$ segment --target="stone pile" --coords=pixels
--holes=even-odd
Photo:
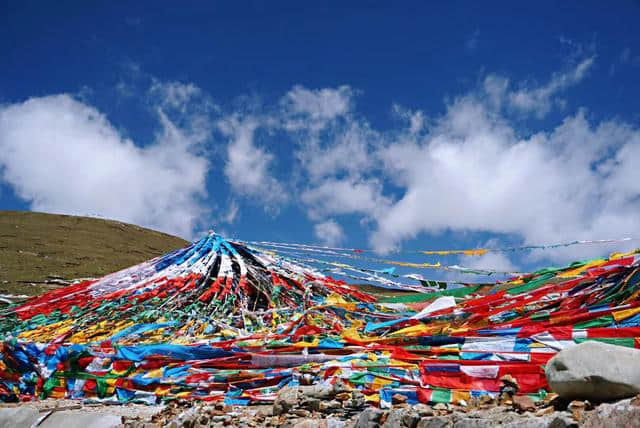
[[[333,388],[312,387],[283,388],[273,406],[232,407],[219,404],[191,406],[190,402],[174,403],[150,420],[139,418],[123,418],[123,428],[142,427],[147,428],[162,426],[173,428],[238,427],[244,428],[261,427],[310,428],[486,428],[498,426],[506,428],[547,428],[637,426],[640,419],[640,396],[613,403],[595,405],[588,401],[575,400],[568,402],[553,394],[549,394],[543,401],[535,403],[526,396],[516,396],[501,403],[489,399],[485,396],[464,405],[439,403],[432,406],[423,404],[409,405],[397,396],[391,409],[381,409],[364,405],[358,392],[346,391],[340,386]]]

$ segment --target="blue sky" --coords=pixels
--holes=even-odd
[[[22,209],[110,217],[193,238],[211,227],[242,239],[314,243],[379,249],[431,249],[516,245],[640,235],[640,177],[634,159],[640,159],[640,35],[638,2],[561,2],[514,6],[512,2],[428,4],[408,1],[400,8],[388,2],[304,4],[300,2],[200,2],[180,4],[107,2],[97,7],[84,2],[3,2],[0,19],[0,209]],[[624,247],[584,247],[506,256],[493,254],[471,260],[450,260],[475,266],[521,269],[599,255]]]

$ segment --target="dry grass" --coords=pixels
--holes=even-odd
[[[36,295],[57,286],[45,282],[53,277],[71,279],[102,276],[144,261],[189,244],[182,239],[166,234],[129,224],[94,218],[28,212],[0,211],[0,293]]]

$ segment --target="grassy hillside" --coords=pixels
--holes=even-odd
[[[102,219],[30,212],[0,211],[0,293],[22,294],[35,295],[58,286],[55,278],[70,279],[102,276],[141,262],[186,245],[186,241],[176,237],[133,225]]]

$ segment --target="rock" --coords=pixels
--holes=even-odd
[[[52,428],[73,428],[88,427],[105,428],[116,427],[121,425],[122,417],[114,414],[103,411],[94,412],[76,410],[60,411],[54,412],[38,426],[43,428],[47,427]],[[187,428],[192,427],[195,420],[194,415],[184,419],[190,423]],[[20,425],[12,425],[17,428]]]
[[[572,414],[574,420],[581,422],[584,418],[584,413],[587,408],[589,402],[587,400],[586,402],[575,400],[568,404],[567,408]]]
[[[375,408],[369,408],[361,412],[355,423],[354,428],[377,428],[384,412],[379,409]]]
[[[416,428],[417,424],[421,418],[418,414],[412,411],[407,411],[402,417],[402,426],[408,428]]]
[[[314,411],[320,411],[320,405],[321,401],[320,399],[312,398],[306,398],[302,404],[303,406],[309,410]]]
[[[548,426],[548,428],[571,428],[578,427],[577,422],[567,415],[562,414],[554,416]]]
[[[356,422],[353,428],[375,428],[379,425],[381,416],[384,412],[382,410],[371,407],[364,410],[356,420]]]
[[[444,403],[436,403],[433,407],[434,410],[443,411],[448,411],[449,409],[449,407]]]
[[[407,401],[407,397],[401,394],[394,394],[392,397],[392,403],[395,404],[401,404],[406,402]]]
[[[343,401],[349,400],[351,397],[352,396],[350,392],[341,392],[337,394],[336,393],[335,398],[336,400]]]
[[[567,399],[590,399],[598,401],[605,401],[629,397],[640,393],[640,350],[618,346],[592,341],[588,341],[561,351],[548,362],[545,371],[548,383],[553,391]]]
[[[495,426],[495,422],[493,421],[483,419],[471,418],[462,418],[453,423],[453,428],[491,428]]]
[[[451,426],[451,419],[448,417],[441,416],[432,417],[422,418],[417,424],[416,428],[446,428]]]
[[[548,415],[554,413],[555,409],[552,407],[547,407],[540,409],[535,412],[535,416],[539,417],[542,416]]]
[[[295,409],[290,412],[293,414],[300,417],[306,417],[310,416],[310,412],[308,410],[304,409]]]
[[[420,404],[416,404],[413,408],[415,412],[416,411],[420,417],[424,417],[433,416],[434,414],[433,409],[429,406],[422,403],[418,403]]]
[[[341,403],[339,401],[335,400],[330,400],[332,401],[321,401],[319,405],[319,411],[322,412],[326,412],[327,410],[334,409],[338,409],[342,407]]]
[[[495,399],[491,396],[486,394],[482,394],[478,399],[480,404],[493,404],[495,403]]]
[[[231,419],[232,418],[228,415],[217,415],[219,416],[214,416],[211,418],[212,422],[221,422],[226,423],[230,421]]]
[[[29,427],[36,423],[36,422],[40,416],[38,411],[35,407],[26,406],[20,407],[4,408],[0,409],[0,428],[11,428],[21,426]]]
[[[399,428],[403,427],[402,421],[405,411],[404,409],[394,409],[389,412],[386,420],[382,426],[384,428]]]
[[[304,419],[304,420],[297,422],[292,425],[292,428],[327,428],[327,424],[326,420],[318,419]]]
[[[364,397],[360,398],[356,398],[349,400],[344,403],[345,407],[351,408],[354,409],[360,409],[366,406],[366,401]]]
[[[632,400],[627,399],[614,403],[605,403],[598,406],[592,411],[586,413],[581,426],[588,428],[601,428],[624,427],[634,427],[638,426],[640,419],[640,407],[632,404]]]
[[[549,428],[552,418],[548,417],[542,418],[537,418],[524,418],[516,421],[512,421],[504,424],[501,424],[501,428]]]
[[[299,389],[296,387],[283,387],[278,393],[274,402],[273,407],[273,415],[278,415],[285,414],[297,405],[299,393]]]
[[[209,424],[209,417],[206,415],[200,415],[197,420],[197,423],[201,425],[202,426],[208,426]]]
[[[517,380],[512,376],[508,374],[501,376],[500,381],[504,384],[509,385],[514,387],[519,390],[519,386]]]
[[[263,406],[256,411],[255,415],[258,417],[266,418],[267,417],[273,416],[273,407]]]
[[[306,386],[302,386],[298,387],[299,393],[307,397],[322,399],[332,399],[335,395],[334,387],[325,385],[319,384],[318,385]]]
[[[513,406],[516,410],[520,412],[533,411],[535,410],[535,405],[533,401],[528,396],[524,395],[517,395],[512,398]]]
[[[334,396],[342,392],[350,392],[351,388],[346,385],[341,379],[338,379],[332,386],[332,391]]]
[[[302,375],[300,379],[300,384],[303,385],[312,385],[314,380],[314,376],[312,374],[306,373]]]
[[[569,403],[567,407],[569,411],[576,409],[588,410],[592,408],[591,403],[587,401],[574,400]]]
[[[335,418],[330,417],[326,419],[327,427],[328,428],[345,428],[346,424],[345,421],[340,420]]]

